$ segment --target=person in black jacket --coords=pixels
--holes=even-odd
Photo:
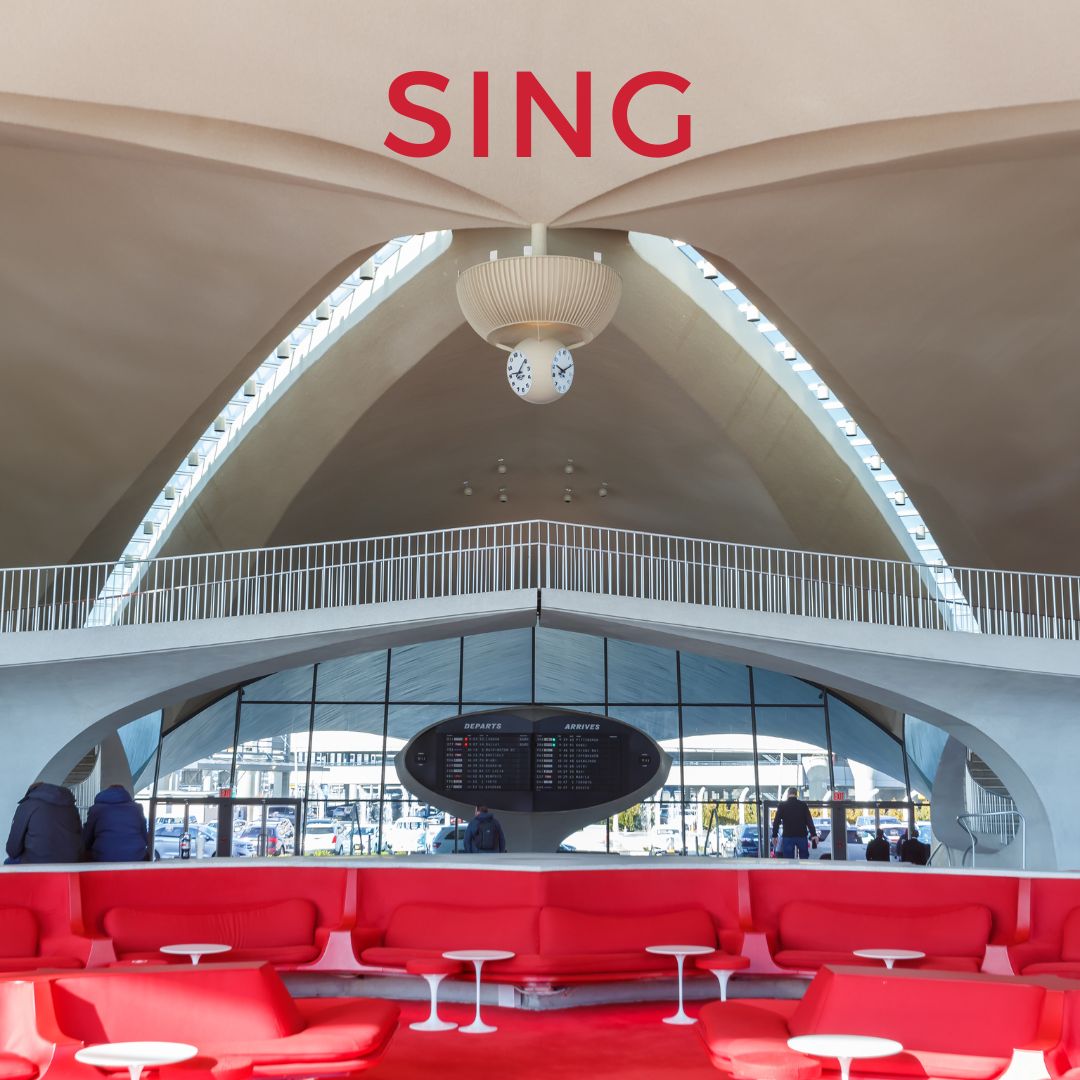
[[[890,862],[890,846],[884,834],[883,830],[879,828],[876,832],[876,836],[866,845],[866,860],[869,862]]]
[[[143,861],[147,856],[148,833],[146,819],[142,808],[122,785],[115,784],[98,793],[88,813],[82,836],[88,859],[102,862]]]
[[[505,838],[500,824],[487,807],[476,807],[476,815],[467,827],[464,838],[464,849],[466,853],[501,853],[506,851]]]
[[[6,846],[7,856],[6,863],[63,863],[80,861],[83,854],[81,823],[72,792],[64,787],[39,781],[30,787],[16,809]]]
[[[809,858],[809,839],[817,847],[817,831],[808,806],[798,798],[798,790],[793,787],[788,789],[785,801],[781,803],[774,814],[772,825],[772,837],[775,841],[782,827],[782,838],[779,857],[788,858],[796,858],[796,851],[803,860]]]
[[[917,865],[927,865],[931,853],[929,845],[924,843],[920,840],[916,829],[911,829],[908,836],[899,846],[899,857],[902,862]]]

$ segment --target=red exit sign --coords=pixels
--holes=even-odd
[[[833,791],[833,801],[843,801],[845,796],[843,791]]]

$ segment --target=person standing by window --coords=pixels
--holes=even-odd
[[[772,836],[774,843],[782,830],[781,846],[778,853],[779,857],[808,859],[810,842],[817,847],[817,831],[807,804],[798,798],[798,791],[794,786],[787,790],[787,797],[774,813],[772,824]]]
[[[464,849],[466,853],[486,853],[497,852],[502,853],[506,851],[505,837],[501,825],[487,807],[479,806],[476,810],[476,815],[468,825],[464,838]]]

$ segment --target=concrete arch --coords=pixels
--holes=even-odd
[[[1051,869],[1080,865],[1080,844],[1068,826],[1075,723],[1080,682],[1080,648],[1071,642],[1038,642],[976,635],[904,629],[553,590],[509,592],[167,625],[19,635],[7,648],[0,669],[0,692],[8,706],[2,723],[9,752],[1,768],[10,809],[18,792],[39,773],[61,779],[85,747],[153,708],[220,686],[315,660],[398,644],[532,624],[539,608],[544,625],[627,638],[756,663],[917,714],[955,734],[985,758],[1010,789],[1029,822],[1029,866]]]

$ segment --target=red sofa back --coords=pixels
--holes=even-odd
[[[847,952],[862,948],[892,948],[920,950],[932,956],[982,956],[991,934],[992,918],[989,909],[981,905],[968,905],[954,908],[917,910],[876,907],[870,908],[792,900],[781,909],[778,929],[781,947],[785,949]]]
[[[501,949],[513,951],[519,955],[530,955],[538,952],[538,910],[533,907],[503,907],[480,904],[474,907],[429,904],[404,904],[396,908],[391,915],[384,934],[383,945],[389,948],[409,948],[437,951],[453,949]]]
[[[88,1043],[134,1041],[145,1038],[150,1017],[155,1039],[199,1043],[234,1043],[240,1035],[253,1041],[292,1035],[304,1029],[304,1022],[283,983],[269,965],[241,965],[234,967],[218,965],[211,967],[118,969],[55,978],[48,981],[56,1023],[64,1034]]]
[[[118,954],[152,951],[163,945],[191,941],[220,942],[238,948],[265,948],[312,943],[317,922],[315,905],[302,898],[258,906],[203,908],[189,906],[172,908],[146,909],[116,907],[106,913],[103,922],[106,933],[113,938]]]
[[[1038,1040],[1046,994],[1045,988],[1001,978],[971,977],[958,982],[958,976],[952,973],[883,971],[822,967],[787,1023],[792,1035],[831,1032],[871,1035],[896,1039],[907,1048],[934,1052],[1008,1058],[1014,1049],[1021,1049]]]
[[[0,907],[0,956],[11,958],[32,957],[39,954],[39,935],[38,922],[34,913],[25,907]]]
[[[686,909],[654,913],[622,914],[595,914],[555,907],[544,907],[539,914],[539,951],[545,955],[634,952],[643,952],[646,946],[664,944],[698,944],[716,947],[717,939],[712,916],[702,909]]]

